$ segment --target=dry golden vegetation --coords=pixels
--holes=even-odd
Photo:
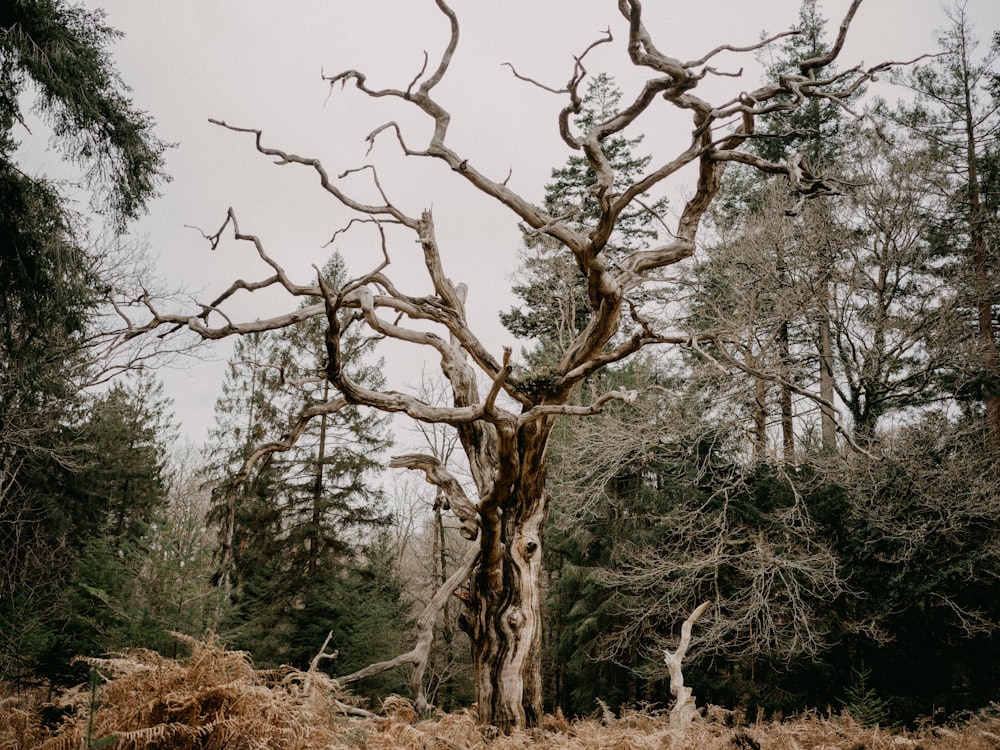
[[[109,659],[87,660],[98,680],[64,693],[52,707],[67,712],[57,726],[43,728],[41,696],[27,692],[0,698],[0,750],[112,749],[179,750],[199,748],[316,750],[408,748],[434,750],[489,748],[493,750],[547,749],[558,750],[660,750],[666,748],[711,750],[993,750],[1000,748],[1000,710],[985,711],[959,725],[903,732],[861,727],[848,716],[805,715],[793,719],[744,722],[730,712],[712,706],[689,730],[682,743],[674,744],[666,712],[651,710],[627,710],[618,718],[605,708],[602,717],[568,721],[560,715],[546,717],[543,728],[506,736],[485,736],[471,711],[420,720],[409,701],[396,697],[385,700],[377,716],[365,716],[335,682],[321,672],[286,669],[264,671],[255,669],[247,653],[228,650],[211,640],[204,642],[183,638],[192,655],[176,661],[145,650],[134,650]]]

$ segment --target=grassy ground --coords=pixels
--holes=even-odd
[[[492,737],[478,729],[473,712],[447,714],[420,721],[408,701],[398,697],[387,700],[376,716],[358,718],[349,698],[324,674],[290,670],[256,671],[246,653],[229,651],[216,644],[190,641],[191,656],[177,662],[146,651],[133,651],[116,658],[91,661],[93,682],[61,695],[56,705],[48,705],[49,725],[43,725],[41,696],[29,692],[0,698],[0,750],[111,749],[270,748],[310,750],[417,748],[431,750],[510,750],[530,748],[588,750],[719,750],[1000,750],[1000,706],[957,725],[933,727],[906,733],[859,725],[847,716],[808,715],[780,721],[739,722],[729,712],[712,707],[678,740],[671,733],[665,712],[628,711],[617,717],[607,712],[603,719],[568,721],[560,716],[547,716],[543,728],[506,737]],[[52,721],[53,712],[63,718]]]

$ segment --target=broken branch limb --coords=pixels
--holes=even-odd
[[[460,484],[437,457],[426,454],[407,454],[393,457],[389,464],[390,468],[403,468],[423,471],[427,482],[437,487],[444,497],[446,509],[451,509],[461,522],[461,534],[469,541],[475,540],[478,534],[480,521],[477,508],[468,498]]]
[[[693,625],[710,604],[707,600],[697,607],[682,624],[680,642],[675,650],[664,649],[664,659],[670,675],[670,688],[675,700],[674,705],[670,713],[670,726],[674,739],[675,745],[681,742],[687,728],[697,715],[697,709],[691,688],[685,686],[682,670],[682,661],[686,654],[690,644]]]
[[[384,672],[405,664],[412,664],[414,668],[411,678],[411,687],[414,697],[414,706],[421,714],[429,708],[424,691],[422,681],[433,641],[433,626],[448,599],[469,576],[479,557],[479,549],[474,546],[469,548],[461,566],[437,591],[422,613],[417,623],[417,640],[413,649],[392,659],[368,666],[363,669],[343,677],[338,678],[338,682],[345,684]]]

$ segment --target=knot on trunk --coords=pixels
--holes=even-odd
[[[521,627],[525,621],[525,617],[523,613],[520,609],[516,609],[507,614],[507,622],[510,627],[515,630]]]

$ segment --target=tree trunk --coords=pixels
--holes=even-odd
[[[791,389],[783,383],[780,389],[780,404],[783,447],[783,458],[786,463],[790,464],[795,462],[795,449],[794,418]],[[789,325],[787,321],[782,321],[779,328],[778,341],[779,356],[784,376],[787,380],[791,378],[791,371],[789,337]]]
[[[473,574],[467,624],[472,646],[472,658],[480,722],[507,733],[515,729],[537,726],[542,716],[541,648],[542,639],[541,584],[542,538],[548,499],[544,489],[546,471],[545,452],[548,429],[523,429],[518,441],[521,471],[506,497],[484,510],[481,517],[480,562]]]
[[[833,364],[833,356],[831,334],[831,324],[825,299],[818,326],[819,340],[819,374],[820,396],[826,403],[833,403],[834,395]],[[833,410],[825,405],[821,405],[821,434],[822,450],[826,455],[836,452],[836,419]],[[826,297],[828,292],[824,287]]]
[[[324,483],[324,466],[326,450],[327,414],[323,414],[320,419],[319,446],[314,480],[312,490],[312,502],[311,525],[308,535],[309,546],[307,570],[310,575],[315,574],[318,568],[321,542],[321,530]],[[324,382],[323,399],[325,403],[329,398],[329,380]]]
[[[977,312],[977,324],[982,366],[987,384],[985,403],[988,428],[994,445],[1000,445],[1000,395],[997,391],[997,380],[1000,370],[998,363],[997,344],[993,329],[993,321],[990,271],[987,260],[986,247],[986,217],[979,184],[974,126],[971,120],[971,109],[966,109],[969,114],[967,152],[969,198],[971,218],[971,243]]]
[[[753,424],[753,457],[755,461],[762,461],[767,458],[767,382],[762,378],[754,378]],[[760,358],[755,356],[751,362],[754,368],[760,368]]]
[[[755,461],[764,461],[767,456],[767,382],[761,378],[755,378],[755,400],[753,409],[754,423],[754,431],[753,454]]]

